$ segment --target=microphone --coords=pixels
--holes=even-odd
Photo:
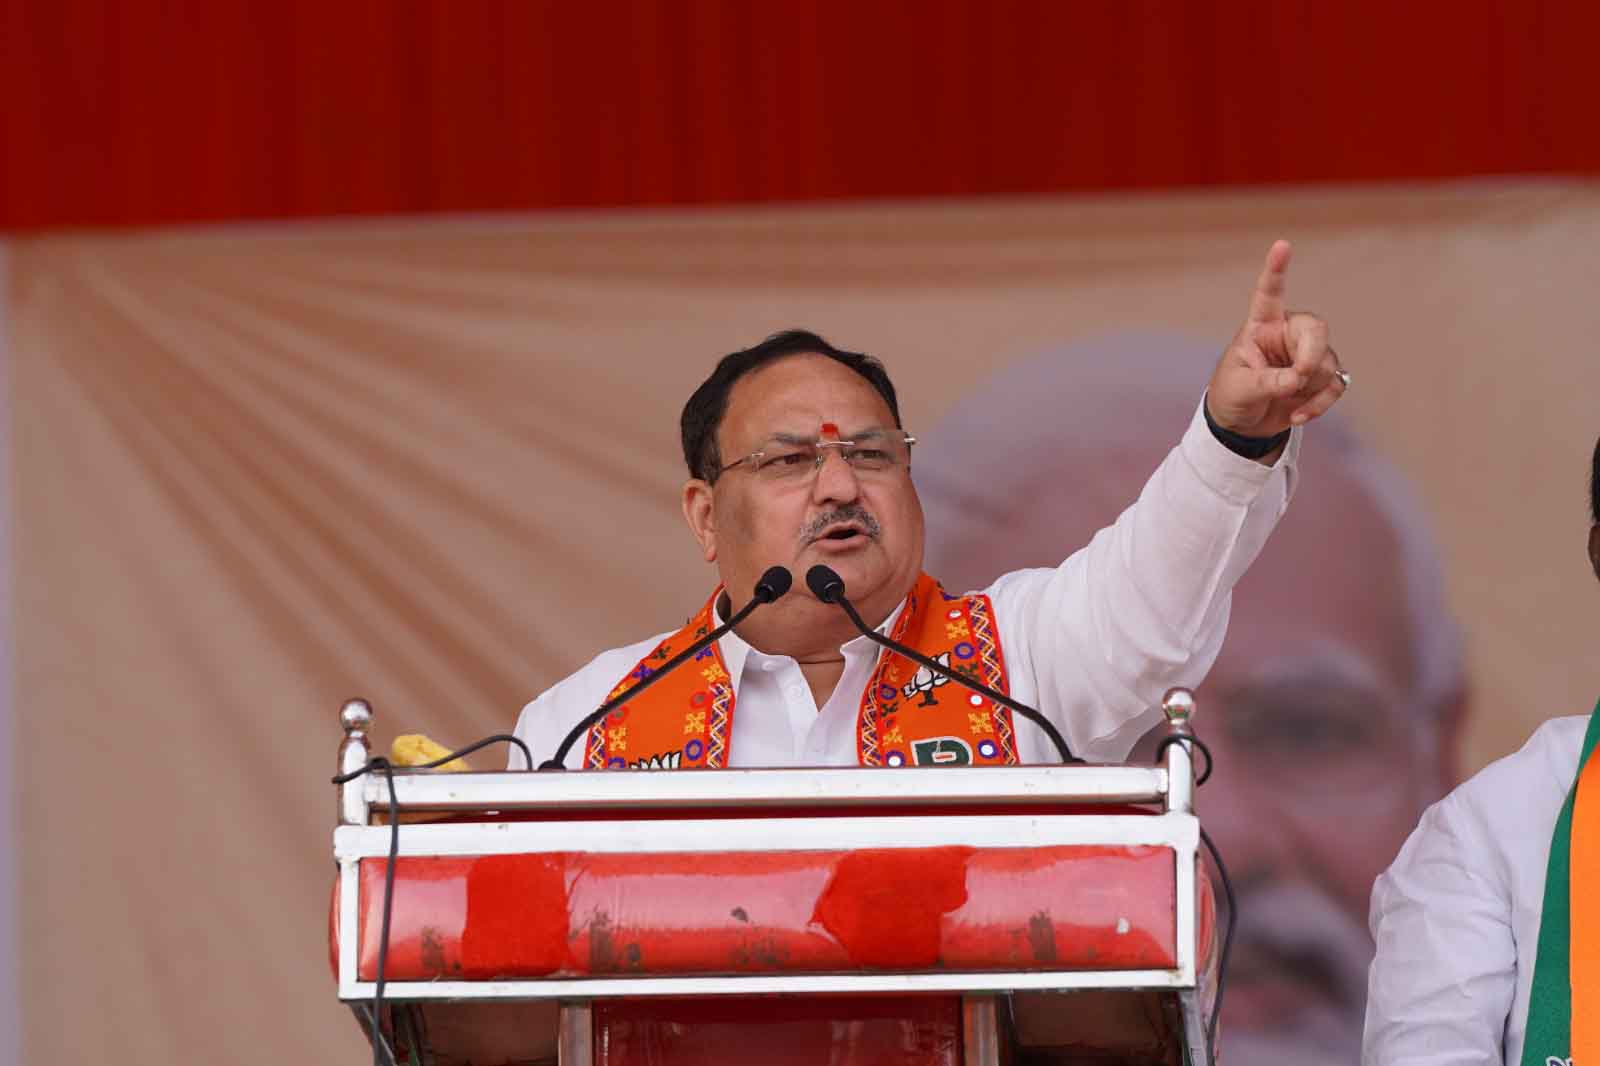
[[[770,603],[780,598],[788,592],[792,585],[792,574],[786,567],[774,566],[767,569],[754,587],[752,602],[758,601],[763,604]],[[744,610],[747,615],[750,608],[748,604]],[[740,619],[746,614],[739,614]],[[733,626],[731,621],[728,626]]]
[[[818,564],[808,569],[805,583],[816,598],[826,604],[836,604],[842,608],[860,633],[881,646],[902,655],[937,674],[954,681],[1016,712],[1039,726],[1051,741],[1060,755],[1063,764],[1083,762],[1074,755],[1054,723],[1037,710],[1029,707],[900,643],[882,635],[866,625],[846,595],[843,579],[827,565]]]
[[[539,770],[561,770],[572,746],[583,734],[617,707],[635,696],[730,631],[758,607],[773,602],[787,593],[792,585],[792,573],[782,566],[773,566],[766,570],[756,584],[750,601],[722,625],[715,628],[672,658],[660,668],[624,692],[606,702],[575,725],[563,739],[554,756],[540,765]]]

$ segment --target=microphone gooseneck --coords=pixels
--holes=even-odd
[[[981,694],[1021,715],[1041,728],[1057,750],[1063,764],[1079,763],[1083,761],[1075,756],[1054,723],[1037,710],[1027,706],[904,645],[880,634],[866,624],[846,595],[843,579],[832,569],[822,563],[809,568],[805,579],[808,588],[819,601],[840,606],[860,633],[875,643],[901,655],[938,674]]]
[[[604,703],[574,726],[563,739],[553,757],[540,765],[539,770],[563,770],[566,758],[577,739],[617,707],[634,697],[734,628],[758,607],[772,602],[783,596],[792,586],[792,575],[785,567],[774,566],[766,570],[756,584],[751,599],[724,624],[715,628],[674,656],[661,667],[616,697]]]

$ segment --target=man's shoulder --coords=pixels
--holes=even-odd
[[[953,589],[945,589],[947,593],[965,596],[983,595],[998,604],[1031,595],[1046,587],[1058,572],[1055,568],[1044,567],[1016,569],[1002,574],[985,588],[958,593]]]
[[[553,685],[523,707],[516,725],[516,734],[533,747],[536,761],[549,757],[566,733],[586,715],[598,708],[617,684],[664,639],[670,635],[670,631],[628,645],[602,652],[580,669]],[[580,744],[569,755],[569,763],[582,753]]]
[[[542,705],[566,704],[574,701],[589,704],[589,710],[593,710],[619,681],[673,631],[667,631],[624,646],[603,651],[586,664],[553,685],[525,705],[524,714]]]
[[[1541,724],[1523,747],[1512,758],[1525,755],[1527,759],[1540,761],[1549,768],[1560,772],[1569,785],[1575,779],[1584,739],[1591,719],[1590,713],[1553,718]]]
[[[1549,832],[1576,775],[1589,715],[1556,717],[1541,724],[1519,750],[1489,764],[1462,785],[1448,798],[1457,805],[1470,808],[1481,820],[1504,831]],[[1518,802],[1506,802],[1513,796]]]
[[[1554,718],[1542,724],[1519,750],[1491,763],[1428,808],[1389,870],[1379,880],[1372,895],[1374,923],[1400,899],[1426,897],[1442,889],[1441,877],[1482,881],[1512,908],[1540,898],[1551,834],[1574,778],[1588,716]]]
[[[1532,775],[1548,777],[1562,782],[1563,793],[1569,788],[1576,774],[1578,760],[1589,719],[1588,714],[1553,718],[1541,723],[1520,749],[1488,765],[1467,783],[1479,789],[1492,789]]]

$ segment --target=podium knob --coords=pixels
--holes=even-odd
[[[1175,729],[1186,730],[1195,711],[1196,701],[1191,690],[1181,687],[1172,687],[1163,695],[1162,708],[1171,727]]]
[[[370,726],[373,718],[373,712],[369,703],[363,699],[355,698],[347,701],[341,706],[340,719],[345,734],[350,737],[362,736]]]
[[[338,750],[337,771],[340,777],[355,774],[367,765],[370,755],[367,733],[375,714],[367,701],[357,698],[348,700],[341,706],[340,719],[344,734]],[[340,825],[366,825],[368,812],[361,780],[352,780],[340,787],[338,803]]]

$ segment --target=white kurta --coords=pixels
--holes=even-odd
[[[1560,809],[1575,780],[1588,715],[1558,718],[1543,724],[1521,750],[1490,765],[1427,810],[1393,864],[1374,885],[1370,919],[1377,952],[1370,973],[1363,1056],[1365,1066],[1457,1066],[1521,1062],[1551,839]]]
[[[1147,482],[1136,503],[1058,567],[1007,573],[985,590],[992,600],[1012,697],[1052,718],[1076,754],[1092,761],[1119,761],[1159,716],[1158,702],[1168,686],[1197,686],[1215,659],[1225,634],[1232,587],[1257,554],[1291,498],[1301,431],[1297,430],[1272,468],[1237,456],[1215,440],[1198,409],[1184,436]],[[733,766],[824,766],[856,763],[855,716],[880,650],[863,636],[841,646],[846,668],[831,697],[819,709],[797,662],[789,656],[764,654],[730,632],[718,644],[736,692],[729,761]],[[668,634],[659,634],[629,646],[608,651],[525,706],[515,729],[539,761],[551,756],[567,731],[602,702],[614,685]],[[1023,762],[1055,762],[1058,756],[1041,729],[1019,717],[1016,723],[1019,756]],[[570,752],[565,765],[580,766],[584,744],[580,740]],[[888,633],[904,602],[879,629]],[[513,749],[511,767],[521,768],[522,757]]]

